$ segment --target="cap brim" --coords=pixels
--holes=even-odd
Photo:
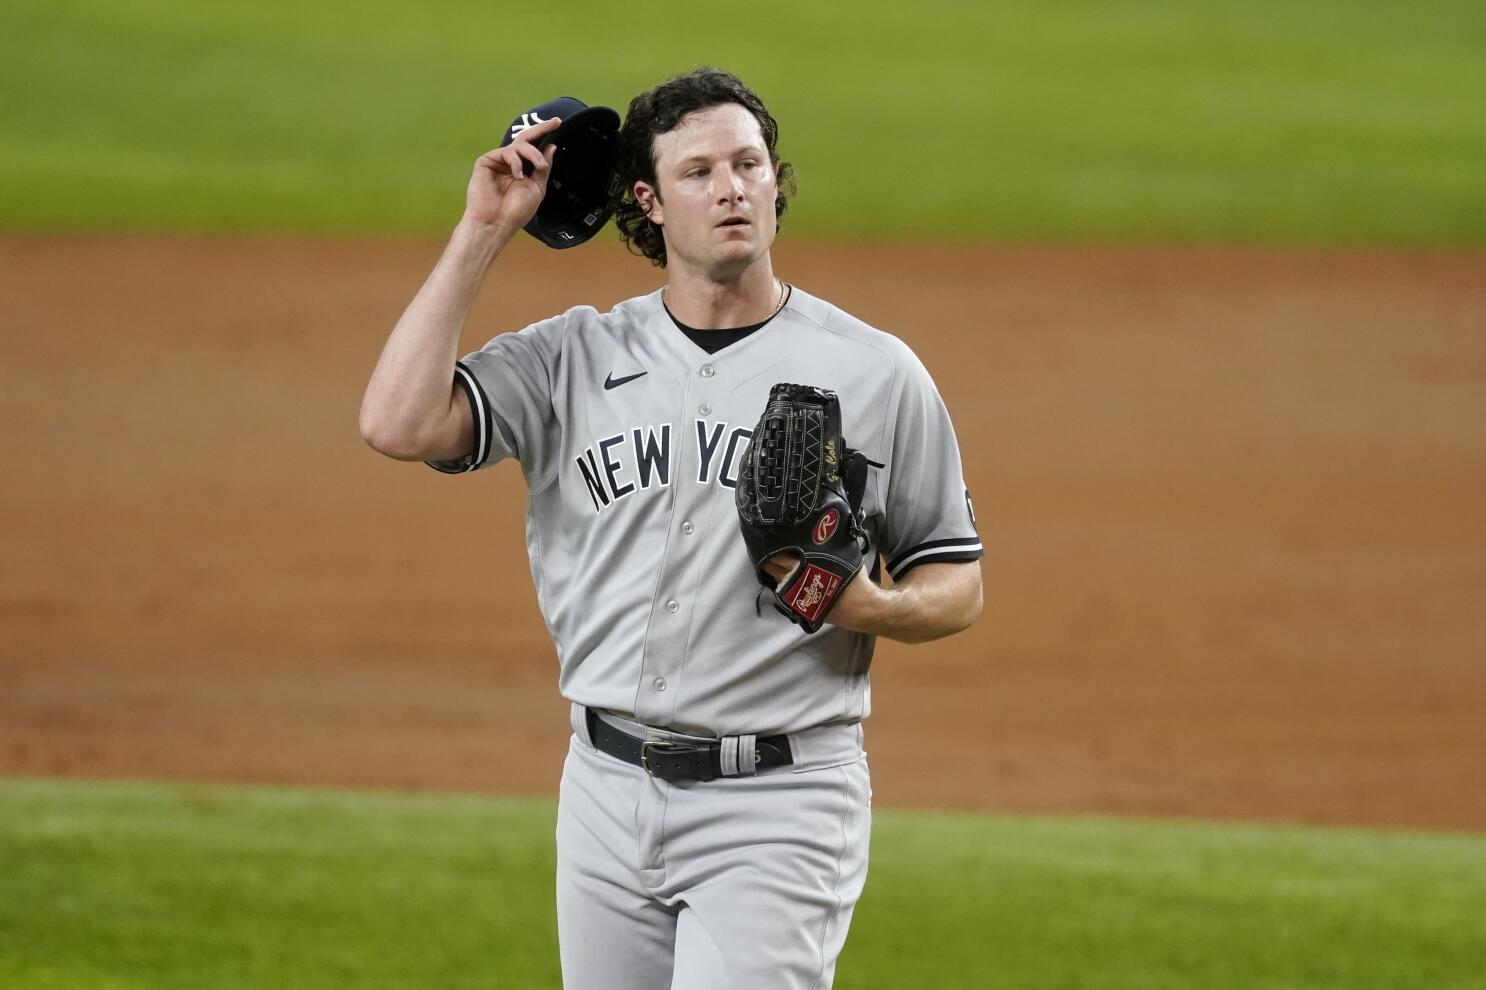
[[[555,141],[560,144],[576,132],[588,128],[617,134],[620,127],[620,115],[611,108],[599,106],[585,108],[563,119],[559,127],[541,142],[542,148]]]

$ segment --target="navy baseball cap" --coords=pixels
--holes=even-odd
[[[618,187],[617,161],[620,115],[610,107],[590,107],[575,98],[563,96],[544,103],[517,116],[508,127],[500,146],[507,146],[523,131],[558,116],[563,123],[538,143],[539,150],[556,143],[558,150],[542,203],[524,230],[548,246],[560,249],[576,246],[592,238],[612,216]]]

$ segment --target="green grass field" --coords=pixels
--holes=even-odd
[[[815,236],[1476,245],[1486,242],[1486,113],[1486,23],[1477,0],[1318,0],[1066,1],[796,3],[766,0],[725,12],[684,11],[667,3],[514,5],[455,0],[368,0],[353,7],[278,0],[236,6],[172,0],[11,0],[0,20],[0,229],[443,232],[457,219],[469,166],[519,110],[562,92],[621,107],[638,90],[692,64],[719,63],[751,81],[782,119],[785,154],[798,165],[802,192],[789,226]]]
[[[554,808],[547,800],[208,786],[0,780],[0,986],[43,990],[167,988],[558,987],[552,890]],[[1041,819],[877,811],[869,884],[839,968],[840,988],[1206,988],[1480,988],[1486,933],[1486,836],[1117,820]]]

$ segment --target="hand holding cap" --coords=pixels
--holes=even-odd
[[[535,214],[523,229],[550,247],[561,249],[576,246],[592,238],[613,215],[613,195],[617,184],[617,146],[620,117],[611,107],[589,106],[572,97],[559,97],[518,115],[507,128],[500,147],[511,145],[521,134],[556,117],[561,119],[561,125],[538,140],[536,147],[552,165],[546,192]],[[528,176],[535,166],[528,160],[522,167]]]

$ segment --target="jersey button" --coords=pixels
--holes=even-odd
[[[684,521],[681,527],[683,533],[687,535],[692,535],[695,529],[694,525],[690,520]]]
[[[715,374],[715,370],[713,366],[709,365],[703,365],[700,370],[701,376],[705,378],[712,378]]]
[[[679,603],[674,600],[668,600],[666,603],[666,609],[672,613],[676,613],[679,609]]]
[[[664,678],[657,677],[653,683],[655,689],[662,692],[666,690],[667,684]]]
[[[710,414],[712,410],[710,404],[703,403],[698,408],[699,414],[705,416]]]

